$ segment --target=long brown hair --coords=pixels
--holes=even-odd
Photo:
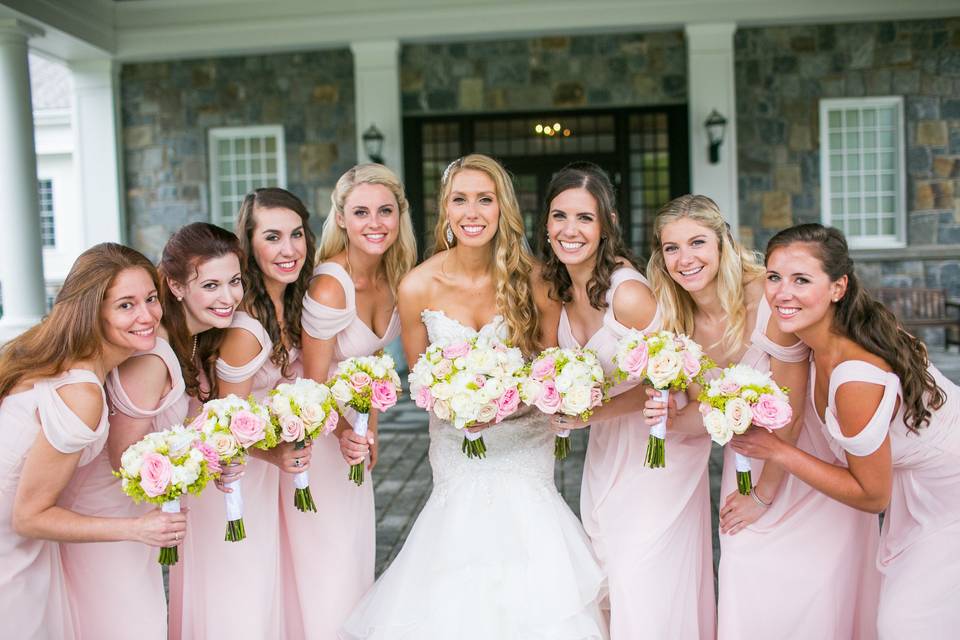
[[[816,223],[809,223],[795,226],[779,232],[769,241],[766,251],[767,261],[775,250],[796,243],[804,243],[810,246],[828,277],[834,282],[846,275],[848,280],[845,294],[833,307],[833,329],[886,362],[900,378],[903,394],[905,424],[913,432],[928,424],[933,410],[939,409],[947,398],[929,370],[929,360],[927,350],[923,342],[907,332],[894,315],[865,290],[857,277],[845,238],[839,230]]]
[[[170,289],[168,279],[184,285],[197,276],[200,265],[209,260],[230,254],[236,255],[241,265],[245,259],[238,240],[234,234],[220,227],[204,222],[196,222],[183,227],[173,234],[165,245],[159,265],[160,281],[160,297],[163,310],[163,324],[167,331],[171,346],[176,354],[181,367],[187,393],[203,402],[218,397],[216,371],[216,362],[221,344],[226,334],[225,330],[214,327],[206,330],[196,336],[196,359],[191,358],[194,346],[193,338],[188,331],[184,306]],[[201,370],[208,381],[209,389],[201,389],[199,377]]]
[[[283,340],[284,334],[293,348],[301,347],[301,328],[302,300],[308,289],[314,267],[315,237],[309,226],[309,211],[298,197],[282,188],[270,187],[256,189],[245,197],[238,213],[236,224],[236,232],[244,258],[241,262],[244,286],[243,308],[265,327],[273,344],[270,361],[279,368],[284,377],[288,377],[289,354]],[[273,304],[266,289],[263,272],[257,263],[252,245],[252,237],[256,222],[255,214],[258,209],[286,208],[301,217],[306,244],[303,266],[297,280],[284,288],[283,300],[284,326],[282,333]]]
[[[148,259],[133,249],[116,243],[101,243],[83,252],[76,260],[67,276],[50,312],[41,322],[5,344],[0,351],[0,400],[6,397],[12,389],[25,379],[41,379],[57,376],[76,363],[102,356],[105,339],[101,316],[104,299],[120,273],[128,269],[142,269],[149,274],[155,286],[159,286],[157,272]]]
[[[547,189],[538,242],[541,256],[544,262],[543,279],[550,284],[550,296],[563,303],[572,302],[572,281],[564,263],[559,260],[547,241],[546,232],[552,202],[560,194],[570,189],[585,189],[597,202],[597,215],[601,234],[593,273],[586,288],[590,305],[600,311],[607,307],[606,298],[612,275],[624,260],[642,273],[643,269],[623,240],[616,213],[615,189],[607,174],[598,166],[589,162],[575,162],[563,168],[553,176]]]

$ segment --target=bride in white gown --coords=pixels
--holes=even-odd
[[[429,457],[433,474],[434,489],[394,562],[359,603],[339,634],[343,640],[606,640],[606,624],[599,608],[604,581],[581,525],[561,497],[554,484],[553,432],[542,413],[527,410],[485,430],[486,459],[469,459],[461,451],[462,433],[431,415]],[[436,253],[409,274],[400,286],[399,299],[404,350],[411,364],[430,343],[482,335],[506,340],[530,355],[544,346],[555,345],[559,305],[548,299],[536,265],[523,244],[523,225],[510,180],[501,166],[487,156],[471,155],[453,162],[443,176]]]

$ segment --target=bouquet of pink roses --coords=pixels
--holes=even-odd
[[[617,367],[615,375],[618,379],[639,379],[650,384],[659,391],[661,401],[667,403],[670,390],[684,391],[691,382],[702,383],[702,371],[714,367],[714,363],[704,353],[702,347],[685,335],[664,331],[644,333],[631,329],[619,342],[613,359]],[[666,417],[660,423],[651,428],[644,462],[651,468],[664,468],[665,462]]]
[[[230,393],[226,398],[211,400],[204,404],[199,414],[191,423],[190,427],[201,434],[204,440],[219,457],[219,466],[235,461],[243,462],[250,447],[266,450],[276,446],[278,439],[274,431],[266,427],[270,424],[270,417],[266,409],[252,399],[244,400]],[[240,480],[225,485],[232,491],[224,494],[227,518],[225,541],[240,541],[246,537],[243,519],[243,503]]]
[[[306,440],[331,433],[337,426],[339,419],[335,401],[328,387],[311,379],[298,377],[293,383],[282,383],[269,394],[268,408],[272,425],[281,442],[295,442],[295,448],[302,449],[305,445]],[[303,512],[310,511],[317,512],[309,485],[308,471],[302,471],[294,475],[295,494],[294,503],[297,509]]]
[[[180,497],[188,493],[199,495],[210,479],[213,471],[219,472],[217,453],[209,446],[195,430],[179,425],[175,425],[165,430],[147,434],[143,439],[127,448],[121,457],[121,468],[113,473],[122,480],[122,490],[137,503],[144,501],[160,505],[165,513],[180,513]],[[177,564],[178,558],[178,547],[161,547],[158,562],[163,565]]]
[[[349,407],[357,411],[357,417],[352,429],[357,435],[365,436],[368,428],[369,414],[372,408],[382,412],[394,406],[402,389],[393,358],[387,354],[349,358],[340,362],[333,378],[327,383],[334,397],[342,408]],[[359,486],[364,482],[363,462],[351,466],[348,478]]]
[[[476,424],[492,422],[498,423],[518,409],[520,400],[518,386],[523,379],[523,356],[519,349],[508,347],[498,342],[475,337],[469,340],[431,344],[409,373],[410,388],[417,406],[433,412],[438,419],[451,422],[455,428],[465,431],[461,450],[470,458],[485,457],[486,448],[481,433],[468,432],[465,428]]]
[[[608,385],[598,358],[593,351],[586,349],[563,349],[554,347],[541,352],[533,361],[524,367],[525,378],[519,385],[520,398],[528,405],[534,405],[544,413],[549,414],[560,413],[587,421],[595,408],[603,402]],[[569,430],[564,430],[555,437],[555,459],[564,460],[570,452]]]
[[[788,390],[777,385],[772,379],[770,373],[763,373],[749,366],[737,364],[726,368],[719,377],[712,380],[702,390],[698,397],[705,427],[714,442],[724,446],[736,434],[743,434],[752,424],[770,430],[782,428],[792,420],[792,410],[787,396]],[[737,486],[740,494],[749,495],[753,488],[750,459],[736,453]]]

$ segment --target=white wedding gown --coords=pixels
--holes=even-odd
[[[398,556],[357,606],[339,634],[343,640],[600,640],[607,638],[606,624],[598,603],[603,596],[603,577],[582,527],[554,485],[554,435],[540,412],[528,411],[482,432],[488,450],[484,459],[469,459],[461,451],[462,433],[431,415],[429,457],[433,474],[434,488]],[[426,310],[422,315],[431,343],[474,337],[478,333],[437,311]],[[494,336],[505,328],[499,316],[479,331],[481,336]]]

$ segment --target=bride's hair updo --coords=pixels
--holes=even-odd
[[[439,214],[435,231],[435,242],[434,253],[449,249],[456,245],[456,238],[451,242],[447,242],[446,234],[448,223],[446,205],[451,193],[454,176],[461,171],[472,170],[484,173],[494,182],[499,209],[498,231],[494,237],[494,271],[497,307],[508,328],[510,342],[527,354],[532,354],[540,349],[539,341],[541,334],[539,311],[533,298],[531,279],[534,262],[526,240],[524,223],[510,176],[498,162],[487,156],[479,154],[471,154],[454,161],[443,174],[439,199]]]

